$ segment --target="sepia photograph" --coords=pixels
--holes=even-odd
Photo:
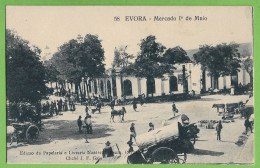
[[[207,164],[232,164],[255,165],[254,114],[254,75],[253,6],[6,6],[5,52],[6,76],[6,147],[8,164],[194,164],[198,165]]]

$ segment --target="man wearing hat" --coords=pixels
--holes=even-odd
[[[153,129],[154,131],[154,126],[152,122],[149,123],[149,128],[148,132],[152,131]]]
[[[82,128],[81,130],[82,126],[82,122],[81,117],[82,119],[81,115],[80,115],[77,121],[77,122],[79,129],[79,133],[82,133]]]
[[[175,114],[179,113],[178,112],[178,109],[177,109],[174,101],[172,105],[172,110],[174,114],[174,116],[175,118]]]
[[[136,133],[134,125],[136,124],[132,123],[131,122],[130,133],[130,140],[132,143],[132,137],[133,139],[134,137],[135,141],[137,140],[135,139],[136,137]]]
[[[114,155],[114,153],[111,146],[109,145],[112,144],[108,141],[104,144],[106,144],[106,146],[103,150],[102,154],[103,158],[109,157],[113,157]]]

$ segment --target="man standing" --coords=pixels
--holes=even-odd
[[[115,100],[113,99],[110,104],[112,110],[114,110],[115,102]]]
[[[109,157],[113,157],[114,155],[114,153],[111,146],[110,147],[110,142],[108,141],[104,144],[106,144],[106,146],[103,150],[102,154],[103,158]]]
[[[78,126],[79,130],[79,133],[82,133],[82,128],[81,130],[82,126],[82,124],[81,117],[82,119],[81,115],[80,115],[77,121]]]
[[[246,136],[249,128],[250,128],[252,134],[252,126],[249,120],[249,118],[246,118],[245,123],[244,121],[245,130]]]
[[[62,102],[63,104],[61,97],[60,100],[58,102],[58,112],[59,114],[62,110]]]
[[[134,96],[133,103],[133,108],[135,112],[137,108],[137,104],[136,99]]]
[[[102,103],[100,99],[99,98],[97,105],[97,109],[99,112],[100,113],[101,113],[101,109]]]
[[[223,127],[221,123],[221,121],[220,119],[216,127],[217,135],[217,140],[221,141],[221,131]]]
[[[152,131],[153,129],[154,131],[154,126],[152,122],[149,123],[149,128],[148,132]]]
[[[130,132],[130,140],[132,143],[132,138],[134,138],[136,142],[136,136],[135,126],[134,128],[135,124],[133,123],[131,123]]]
[[[86,130],[87,134],[92,134],[92,126],[91,115],[87,115],[84,120],[84,121],[86,125]]]
[[[178,112],[178,108],[177,110],[175,103],[173,102],[172,106],[172,110],[174,114],[174,116],[175,118],[175,114],[179,113]]]

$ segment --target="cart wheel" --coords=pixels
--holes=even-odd
[[[37,126],[33,125],[29,126],[26,132],[26,138],[28,143],[31,142],[33,142],[37,140],[39,136],[39,128]]]
[[[187,163],[186,162],[187,158],[187,154],[185,153],[181,154],[178,154],[179,162],[181,164]]]
[[[179,164],[179,160],[178,156],[175,151],[167,147],[161,147],[157,149],[156,149],[152,154],[151,160],[153,164]]]
[[[193,135],[190,140],[193,145],[195,145],[196,141],[196,135]]]

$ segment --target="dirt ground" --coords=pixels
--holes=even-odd
[[[114,122],[110,122],[110,106],[102,107],[101,114],[98,113],[92,114],[93,128],[93,134],[87,134],[87,138],[90,143],[85,143],[86,139],[85,134],[78,133],[77,120],[79,115],[85,118],[85,107],[81,105],[76,105],[76,111],[72,111],[62,112],[63,115],[54,116],[43,120],[43,129],[40,133],[39,139],[33,144],[22,143],[9,145],[7,142],[7,153],[8,163],[66,163],[83,164],[88,163],[93,164],[102,156],[101,153],[106,141],[110,141],[114,151],[118,157],[118,147],[121,153],[121,159],[118,163],[126,163],[125,159],[127,155],[129,135],[130,133],[129,129],[132,122],[134,122],[137,134],[137,136],[148,131],[149,128],[148,123],[152,121],[156,128],[162,127],[163,121],[173,117],[171,109],[172,102],[166,102],[164,103],[157,103],[145,104],[142,106],[138,105],[137,112],[134,111],[131,105],[126,105],[125,121],[120,122],[116,116]],[[196,143],[194,152],[188,155],[187,164],[234,164],[238,163],[249,164],[254,164],[254,134],[248,134],[248,139],[244,145],[239,146],[235,144],[239,137],[245,129],[244,126],[244,119],[241,119],[240,116],[236,116],[235,122],[227,123],[223,123],[222,137],[222,141],[216,141],[216,131],[213,129],[207,129],[204,127],[200,127],[199,137]],[[202,97],[203,99],[175,102],[176,106],[179,110],[179,114],[185,114],[189,116],[191,122],[197,123],[200,120],[219,120],[221,117],[212,106],[215,103],[234,103],[247,100],[248,96],[244,95],[240,96],[222,95],[211,95]],[[51,99],[59,99],[59,97],[52,96]],[[115,109],[121,109],[121,107],[115,106]],[[136,144],[133,149],[137,149]]]

